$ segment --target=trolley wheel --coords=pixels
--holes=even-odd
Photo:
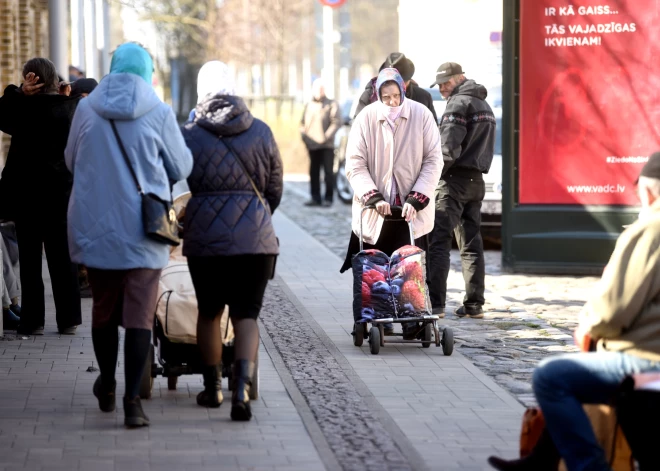
[[[433,329],[431,324],[426,324],[424,329],[422,343],[422,347],[424,348],[428,348],[431,346]]]
[[[437,324],[436,326],[434,322],[433,329],[435,342],[436,347],[440,347],[442,344],[442,342],[439,329],[438,330]]]
[[[258,353],[255,361],[253,373],[251,380],[251,386],[249,392],[249,399],[253,401],[259,399],[259,388],[260,384],[259,383],[260,379],[259,372],[259,364]]]
[[[149,352],[148,353],[146,362],[141,380],[140,385],[139,395],[141,399],[150,399],[152,395],[153,381],[152,372],[154,361],[154,348],[153,344],[150,344]]]
[[[167,379],[168,390],[169,390],[173,391],[177,389],[178,376],[169,376]]]
[[[445,356],[449,356],[452,354],[454,345],[454,338],[452,328],[447,327],[443,329],[442,344],[443,348],[443,352]]]
[[[371,327],[370,332],[369,339],[370,351],[373,355],[377,355],[379,352],[381,344],[381,340],[380,329],[374,326],[375,327]]]
[[[362,323],[354,323],[353,336],[353,341],[355,346],[360,347],[363,345],[365,330],[365,325]]]

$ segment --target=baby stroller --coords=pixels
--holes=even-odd
[[[198,314],[196,297],[186,258],[182,254],[182,247],[172,247],[167,267],[163,269],[159,285],[159,293],[151,345],[140,389],[140,398],[147,399],[151,398],[154,378],[160,375],[168,378],[168,390],[176,390],[179,375],[201,374],[203,366],[200,353],[196,343],[196,327]],[[227,308],[221,318],[221,333],[223,340],[222,367],[222,378],[228,378],[230,391],[232,386],[231,377],[231,366],[234,360],[234,335]],[[179,221],[183,220],[186,206],[191,195],[188,191],[175,198],[174,207]],[[249,398],[255,401],[258,397],[259,383],[258,364],[257,358]]]
[[[362,209],[360,217],[359,237],[360,251],[352,258],[352,268],[354,279],[354,289],[353,312],[354,316],[353,341],[355,346],[362,346],[364,339],[368,339],[371,354],[378,354],[381,346],[390,343],[421,343],[423,348],[429,348],[432,342],[438,347],[442,345],[444,355],[448,356],[452,354],[454,345],[453,330],[447,326],[443,329],[441,338],[438,324],[439,316],[433,315],[426,282],[426,253],[415,245],[412,223],[408,223],[411,244],[403,246],[390,255],[376,249],[364,250],[362,227],[362,218],[366,209],[375,209],[374,205]],[[384,325],[389,323],[402,323],[408,332],[407,339],[395,338],[406,334],[395,334],[386,340],[384,333]],[[392,206],[393,213],[401,211],[402,207]]]

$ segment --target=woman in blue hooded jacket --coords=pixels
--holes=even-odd
[[[192,157],[184,141],[172,109],[158,98],[151,85],[154,62],[147,51],[135,43],[125,43],[113,54],[110,72],[87,98],[81,101],[74,117],[65,154],[66,163],[74,178],[68,213],[70,250],[73,260],[87,267],[93,297],[92,335],[95,352],[101,373],[93,386],[101,411],[110,412],[115,409],[115,370],[118,352],[118,325],[125,327],[125,375],[126,389],[124,399],[125,423],[128,427],[149,425],[149,421],[140,404],[139,386],[149,350],[161,269],[166,266],[169,254],[168,246],[148,238],[143,229],[141,198],[109,121],[113,120],[144,193],[153,193],[165,200],[171,200],[169,181],[186,179],[192,168]]]

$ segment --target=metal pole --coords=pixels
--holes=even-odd
[[[90,0],[84,3],[85,45],[86,69],[85,71],[86,77],[90,77],[100,79],[98,75],[98,57],[96,25],[96,3],[94,0]]]
[[[107,0],[103,0],[103,48],[102,52],[103,56],[101,74],[98,78],[100,81],[102,77],[110,73],[110,53],[112,46],[110,43],[110,4]]]
[[[68,15],[67,2],[60,0],[48,0],[49,21],[50,59],[55,65],[58,72],[63,78],[68,79]]]
[[[323,38],[324,60],[323,76],[325,88],[325,92],[328,98],[333,99],[335,95],[334,50],[333,33],[334,29],[333,22],[333,15],[334,13],[332,7],[327,6],[323,6]]]

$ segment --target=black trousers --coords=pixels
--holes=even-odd
[[[450,172],[440,180],[436,194],[435,226],[431,234],[428,256],[429,266],[429,289],[433,308],[445,307],[446,301],[447,279],[450,268],[450,254],[453,234],[455,234],[461,257],[466,292],[463,305],[467,308],[482,306],[485,302],[484,298],[485,284],[485,266],[482,235],[480,231],[481,219],[481,206],[485,193],[485,184],[481,176],[465,177]]]
[[[312,200],[318,203],[322,202],[321,192],[320,177],[321,168],[323,168],[325,187],[325,193],[324,198],[326,202],[333,202],[334,184],[334,149],[318,149],[316,150],[309,150],[310,160],[310,174],[311,194]]]
[[[69,252],[66,220],[51,220],[47,217],[34,215],[34,219],[18,219],[16,223],[22,291],[21,327],[32,329],[45,326],[45,299],[42,275],[42,254],[45,250],[52,286],[58,328],[62,329],[82,324],[80,294],[78,280],[78,266],[72,263]]]

